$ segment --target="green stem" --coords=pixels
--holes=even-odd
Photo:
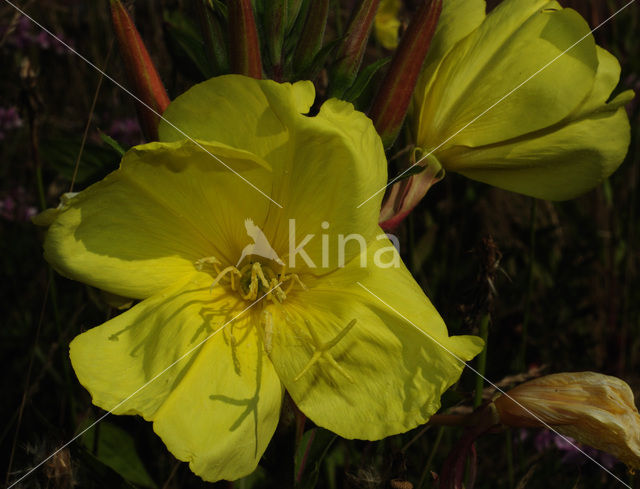
[[[424,487],[424,483],[427,475],[431,466],[436,453],[437,453],[440,444],[444,434],[445,427],[443,425],[438,431],[438,432],[429,456],[426,463],[419,482],[417,486],[419,489]]]
[[[486,313],[482,318],[480,324],[480,335],[483,340],[485,345],[478,357],[477,362],[477,370],[478,374],[476,378],[476,385],[474,403],[474,408],[478,408],[482,403],[482,399],[486,366],[487,359],[488,339],[488,334],[490,318],[490,314]]]
[[[507,466],[507,471],[509,486],[510,489],[514,487],[514,468],[513,457],[512,436],[512,432],[509,428],[505,433],[505,443]]]
[[[343,33],[343,28],[341,14],[341,7],[340,0],[332,0],[332,7],[335,14],[335,20],[334,18],[336,33],[338,38],[342,37]]]

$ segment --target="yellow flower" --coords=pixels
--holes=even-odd
[[[484,0],[449,0],[444,3],[439,25],[414,96],[411,121],[416,143],[423,153],[435,152],[428,163],[495,186],[540,198],[558,200],[575,197],[598,184],[619,166],[627,151],[630,135],[628,119],[623,105],[633,98],[633,91],[627,91],[609,101],[620,75],[620,67],[615,57],[597,45],[585,20],[574,10],[562,8],[555,0],[505,0],[486,17]]]
[[[310,419],[346,438],[376,439],[407,430],[425,422],[439,407],[441,393],[457,380],[464,366],[441,346],[467,361],[481,350],[482,340],[469,336],[449,337],[443,321],[401,262],[395,249],[377,225],[380,198],[357,207],[386,182],[386,162],[381,142],[370,121],[346,102],[327,100],[316,117],[306,116],[315,97],[312,83],[282,84],[229,75],[195,86],[169,105],[159,129],[161,141],[136,147],[126,154],[119,169],[98,183],[65,200],[60,208],[44,216],[50,224],[45,243],[45,257],[61,274],[114,294],[142,301],[115,318],[76,337],[70,347],[72,366],[96,405],[119,414],[138,414],[150,421],[171,452],[205,480],[235,479],[253,471],[277,426],[284,389]],[[384,299],[423,331],[418,330],[367,292],[359,283]],[[185,140],[175,126],[198,141]],[[341,235],[347,243],[337,247]]]
[[[508,426],[523,427],[544,427],[545,423],[564,435],[572,437],[578,441],[612,454],[633,469],[640,469],[640,415],[634,403],[633,393],[628,385],[618,378],[592,372],[578,372],[553,374],[529,381],[514,388],[494,401],[501,423]]]
[[[395,49],[398,45],[399,41],[399,29],[401,24],[398,15],[401,5],[401,0],[381,0],[374,21],[374,33],[376,38],[384,48],[391,50]]]

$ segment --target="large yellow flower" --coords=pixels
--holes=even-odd
[[[142,300],[123,314],[76,337],[71,344],[71,361],[81,383],[91,392],[94,404],[118,414],[138,414],[150,421],[171,452],[205,480],[235,479],[253,471],[276,428],[284,389],[310,419],[346,438],[376,439],[410,429],[427,420],[439,407],[441,393],[459,378],[463,365],[452,354],[468,361],[481,349],[481,340],[471,336],[449,337],[443,321],[398,258],[396,251],[377,225],[380,198],[357,207],[386,182],[386,163],[382,145],[369,119],[345,102],[329,100],[315,117],[306,116],[315,97],[312,83],[280,84],[230,75],[198,84],[171,104],[159,132],[162,141],[135,147],[125,155],[120,168],[100,182],[71,197],[53,214],[45,243],[45,257],[62,274],[112,293]],[[396,310],[389,309],[357,283],[381,297]],[[341,234],[347,242],[343,257],[337,243]],[[174,124],[199,142],[185,140]],[[237,175],[210,156],[222,159]],[[271,247],[258,246],[263,237]],[[419,331],[398,314],[424,330]]]
[[[437,168],[426,174],[434,174],[440,167],[495,186],[540,198],[555,200],[572,198],[590,189],[612,173],[621,163],[627,151],[630,135],[628,120],[623,105],[634,96],[631,90],[609,99],[620,77],[620,67],[615,57],[597,45],[585,20],[574,10],[562,8],[555,0],[505,0],[485,17],[485,0],[449,0],[444,2],[442,15],[420,79],[416,88],[411,118],[415,141],[424,153],[434,152],[425,162]]]

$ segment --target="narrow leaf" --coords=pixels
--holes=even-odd
[[[288,5],[287,6],[286,31],[288,33],[292,30],[297,20],[305,0],[286,0]]]
[[[283,45],[285,33],[288,11],[288,0],[271,0],[266,3],[264,28],[265,30],[265,42],[267,46],[273,77],[276,81],[281,81],[283,74]]]
[[[367,88],[376,74],[391,61],[391,57],[387,57],[378,60],[370,64],[359,73],[354,83],[347,91],[344,95],[343,99],[351,102],[355,102]]]
[[[308,10],[303,30],[295,51],[293,58],[293,69],[295,73],[301,73],[308,69],[311,65],[314,59],[322,47],[328,17],[330,0],[314,0],[311,4]]]
[[[173,49],[172,53],[179,58],[183,58],[188,64],[188,70],[197,78],[207,79],[214,76],[214,72],[208,60],[201,36],[196,26],[185,16],[178,10],[171,12],[165,12],[164,19]]]
[[[136,450],[134,439],[131,435],[121,428],[107,421],[102,421],[97,429],[89,429],[82,437],[82,441],[98,460],[115,471],[124,479],[139,486],[155,489],[156,485],[145,468]]]
[[[230,67],[227,49],[227,39],[226,34],[223,29],[223,24],[216,14],[217,8],[211,4],[211,0],[198,0],[196,3],[198,10],[198,16],[204,42],[206,55],[212,72],[217,75],[230,73]]]
[[[117,141],[107,134],[100,130],[99,131],[99,135],[102,141],[104,142],[121,156],[125,156],[124,155],[126,151]]]
[[[351,86],[355,79],[360,67],[371,31],[376,12],[379,4],[379,0],[363,0],[360,4],[348,27],[342,44],[338,52],[336,62],[331,71],[331,83],[329,88],[330,96],[336,97],[340,98],[347,88]]]

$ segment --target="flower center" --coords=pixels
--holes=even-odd
[[[210,289],[220,285],[227,287],[236,292],[244,299],[248,301],[255,301],[262,298],[275,302],[282,303],[296,284],[306,291],[306,287],[296,273],[288,273],[284,264],[277,273],[268,265],[259,261],[252,261],[239,268],[231,265],[221,269],[221,262],[214,257],[206,257],[196,261],[195,265],[198,270],[215,272],[216,275]]]

